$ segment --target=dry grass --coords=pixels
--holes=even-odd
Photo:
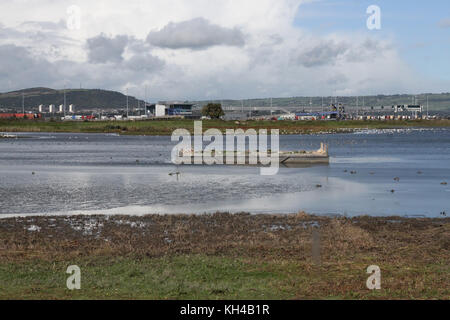
[[[281,276],[280,293],[288,291],[291,298],[343,297],[388,298],[450,298],[449,270],[450,252],[450,219],[422,219],[358,217],[354,218],[311,216],[302,212],[294,215],[259,215],[218,213],[211,215],[151,215],[142,217],[116,216],[31,217],[0,220],[0,265],[30,263],[56,263],[87,259],[94,262],[97,258],[112,262],[124,259],[139,261],[191,256],[229,259],[242,261],[249,267],[276,273]],[[366,279],[365,268],[373,264],[381,265],[384,282],[389,284],[388,289],[379,294],[369,295],[364,285]],[[313,257],[313,232],[319,233],[320,265]]]
[[[424,256],[448,254],[450,243],[450,228],[449,219],[372,218],[368,217],[346,218],[334,218],[308,215],[303,213],[288,215],[259,215],[218,213],[211,215],[150,215],[142,217],[114,216],[31,217],[0,220],[0,260],[20,260],[38,257],[42,259],[64,259],[69,256],[79,256],[105,253],[120,256],[126,255],[158,257],[170,254],[189,254],[232,255],[254,257],[260,257],[309,258],[313,228],[319,231],[322,248],[331,255],[338,254],[372,252],[379,255],[400,250],[423,250]],[[28,231],[36,227],[40,231]]]

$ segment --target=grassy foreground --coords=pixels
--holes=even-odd
[[[37,217],[0,219],[0,299],[107,299],[111,298],[142,299],[409,299],[450,299],[450,219],[373,218],[369,217],[341,218],[310,216],[303,213],[291,215],[258,215],[217,213],[213,215],[151,215],[142,217],[110,216]],[[66,270],[69,265],[78,265],[81,269],[81,290],[70,291],[66,287]],[[378,265],[381,269],[381,290],[369,291],[365,284],[368,277],[366,270],[369,265]]]
[[[193,132],[194,120],[179,120],[143,121],[122,121],[116,122],[106,121],[76,122],[17,120],[0,120],[0,132],[64,132],[97,133],[116,133],[134,135],[171,135],[175,129],[184,128]],[[373,129],[394,128],[417,127],[450,127],[450,120],[425,120],[403,121],[289,121],[246,121],[240,122],[216,120],[203,121],[203,126],[204,132],[210,128],[217,128],[223,131],[227,129],[236,129],[241,128],[245,130],[250,128],[257,129],[279,129],[281,134],[298,134],[328,132],[343,132],[354,129],[364,128]]]

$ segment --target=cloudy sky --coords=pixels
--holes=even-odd
[[[197,99],[208,100],[232,98],[280,97],[314,95],[356,95],[434,92],[450,92],[450,5],[448,0],[419,1],[393,0],[219,0],[14,0],[0,1],[0,91],[5,92],[28,87],[44,86],[54,88],[98,88],[116,90],[143,98],[147,87],[147,100],[184,99]],[[367,7],[377,4],[381,10],[381,30],[367,29]]]

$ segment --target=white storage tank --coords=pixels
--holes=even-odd
[[[39,112],[39,113],[43,113],[44,106],[42,104],[41,105],[40,104],[38,108]]]
[[[50,106],[49,104],[49,113],[53,113],[55,110],[55,105],[51,104]]]
[[[63,113],[64,107],[65,106],[61,104],[59,107],[59,113]]]
[[[75,111],[75,107],[72,103],[70,106],[69,104],[69,111],[70,113],[74,113]]]

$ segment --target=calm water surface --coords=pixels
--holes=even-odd
[[[277,176],[259,176],[259,168],[227,166],[182,166],[178,168],[181,174],[178,178],[168,174],[177,170],[170,162],[170,154],[174,145],[168,137],[141,137],[100,134],[84,134],[24,133],[25,139],[0,139],[0,215],[55,214],[98,214],[199,213],[221,211],[263,213],[292,213],[302,210],[316,214],[377,215],[400,215],[438,217],[443,212],[450,213],[450,186],[441,183],[450,181],[450,129],[404,129],[400,130],[364,130],[358,133],[330,135],[280,136],[281,150],[317,149],[322,141],[330,144],[331,162],[329,166],[318,166],[307,168],[281,168]]]

